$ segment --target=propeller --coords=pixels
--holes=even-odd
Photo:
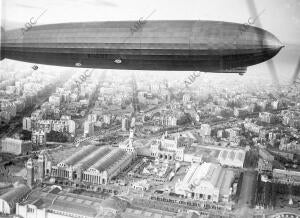
[[[299,78],[300,70],[300,58],[299,58],[297,66],[293,75],[292,79],[291,83],[292,81],[292,84],[300,84],[300,76]]]
[[[262,28],[262,26],[259,17],[261,14],[260,12],[258,15],[256,7],[255,2],[254,0],[246,0],[248,7],[249,10],[252,16],[252,20],[250,17],[248,21],[250,25],[251,24],[257,23],[256,24],[257,27]],[[272,79],[274,83],[277,87],[279,89],[280,82],[279,81],[277,71],[275,67],[275,65],[272,59],[271,59],[266,62],[268,66],[269,70],[271,74]],[[264,40],[260,41],[263,43]],[[265,35],[262,37],[265,38]],[[250,21],[251,19],[251,23]]]
[[[278,77],[277,71],[274,64],[273,60],[269,60],[267,63],[269,70],[271,74],[272,79],[274,82],[274,83],[278,88],[279,90],[279,85],[280,85]]]

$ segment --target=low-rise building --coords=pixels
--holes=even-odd
[[[60,95],[56,94],[55,94],[49,97],[49,103],[55,106],[60,106],[61,102],[62,99]]]
[[[32,130],[31,119],[30,117],[24,117],[23,120],[23,130],[31,131]]]
[[[150,186],[150,184],[146,181],[148,180],[139,180],[141,181],[137,181],[133,183],[132,184],[132,188],[137,189],[135,190],[145,191],[149,190]]]
[[[36,111],[32,112],[31,116],[31,120],[39,120],[43,119],[44,113],[42,110],[34,110]]]
[[[38,120],[35,124],[35,129],[39,131],[41,131],[39,130],[43,131],[47,133],[50,133],[52,131],[53,127],[53,120]]]
[[[246,117],[248,113],[247,109],[245,108],[234,108],[234,116],[239,117]]]
[[[259,151],[259,156],[263,159],[269,161],[274,161],[274,156],[271,154],[266,150],[262,148],[260,148]]]
[[[211,128],[209,124],[201,124],[200,135],[203,136],[210,136],[211,134]]]
[[[47,141],[46,138],[46,132],[41,130],[39,131],[34,131],[32,132],[32,136],[31,140],[33,144],[33,145],[38,146],[45,146]]]
[[[300,173],[299,171],[285,170],[277,169],[273,169],[273,179],[277,182],[281,183],[288,184],[300,185]]]
[[[258,162],[258,166],[257,169],[261,172],[272,172],[272,163],[269,161],[265,160],[261,158],[260,158]]]
[[[263,130],[263,127],[258,125],[254,123],[249,122],[245,122],[244,125],[244,127],[247,131],[258,134]]]
[[[29,141],[25,141],[17,139],[11,138],[6,138],[1,140],[2,152],[10,153],[13,154],[17,155],[26,154],[31,151],[32,151],[32,143]]]
[[[268,112],[262,112],[260,113],[259,114],[259,119],[263,122],[267,123],[272,124],[276,123],[277,119],[276,115],[273,114]]]

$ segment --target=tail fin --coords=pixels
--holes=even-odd
[[[0,60],[4,59],[5,58],[4,55],[4,50],[3,49],[4,45],[3,47],[4,38],[5,34],[3,33],[5,33],[4,28],[1,27],[1,34],[0,38],[1,36],[0,40],[1,38],[0,47]]]

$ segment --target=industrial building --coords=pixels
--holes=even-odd
[[[244,161],[246,152],[242,150],[238,150],[232,149],[233,150],[223,149],[225,150],[221,150],[219,155],[218,158],[220,164],[223,165],[235,167],[238,167],[243,168]]]
[[[16,205],[16,215],[25,218],[62,218],[68,217],[87,218],[94,218],[99,214],[98,209],[100,207],[101,203],[100,199],[79,195],[65,194],[65,193],[43,192],[39,191],[31,194],[26,201],[23,202]]]
[[[178,217],[173,213],[166,212],[155,210],[148,210],[144,208],[132,207],[131,205],[131,201],[124,197],[113,196],[104,200],[94,197],[74,194],[61,191],[57,192],[52,190],[38,191],[31,193],[26,201],[17,204],[16,209],[16,215],[23,218],[64,218],[68,217],[81,218],[89,218],[112,217],[150,217],[173,218]],[[187,218],[191,216],[183,216]]]
[[[130,164],[133,159],[133,154],[130,154],[123,150],[119,149],[116,149],[112,150],[106,155],[98,161],[95,163],[83,173],[83,181],[84,181],[95,184],[107,184],[111,178],[112,178],[117,175],[125,168]]]
[[[65,179],[71,181],[75,183],[81,182],[85,182],[98,185],[102,184],[106,184],[115,176],[128,166],[136,156],[135,151],[128,151],[118,148],[112,148],[107,146],[103,147],[99,147],[94,145],[88,145],[65,160],[52,167],[52,171],[51,176],[60,179]]]
[[[232,170],[223,168],[218,164],[210,163],[205,163],[201,164],[199,163],[195,163],[191,165],[191,166],[182,181],[178,181],[175,185],[175,193],[185,196],[192,199],[199,200],[203,200],[215,202],[228,202],[230,198],[231,192],[231,185],[234,179],[234,173]]]

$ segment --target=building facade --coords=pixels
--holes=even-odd
[[[136,152],[127,151],[122,149],[118,148],[113,149],[109,147],[98,147],[94,145],[88,145],[81,150],[76,153],[65,160],[57,164],[52,166],[51,176],[58,179],[62,179],[70,181],[74,183],[78,183],[83,182],[96,185],[108,184],[113,177],[117,175],[125,168],[134,160],[136,156]]]
[[[153,141],[150,148],[151,152],[151,156],[162,160],[168,160],[172,161],[176,160],[177,161],[183,161],[184,159],[184,152],[187,146],[184,144],[180,143],[179,138],[178,136],[169,136],[166,132],[162,137],[161,139]]]
[[[32,132],[32,136],[31,140],[33,144],[33,145],[38,146],[45,146],[47,141],[46,138],[46,132],[45,132],[41,130],[39,131],[34,131]]]

